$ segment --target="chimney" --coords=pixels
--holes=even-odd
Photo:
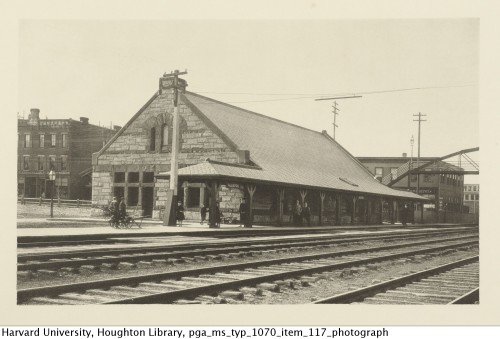
[[[28,124],[33,125],[38,125],[39,121],[39,117],[40,109],[36,108],[33,108],[29,110],[31,112],[28,118]]]
[[[249,158],[249,154],[250,154],[249,150],[239,150],[237,151],[238,159],[238,164],[248,164],[250,160]]]
[[[89,119],[90,118],[84,117],[80,117],[80,122],[84,125],[88,125]]]
[[[402,153],[402,157],[405,158],[407,157],[407,153]]]

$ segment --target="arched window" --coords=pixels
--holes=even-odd
[[[152,127],[150,130],[150,151],[155,151],[156,134],[156,130],[155,127]]]
[[[167,125],[168,124],[164,124],[162,125],[161,144],[162,148],[171,145],[172,141],[172,134],[173,132],[171,126]]]
[[[162,127],[162,136],[161,143],[162,147],[165,146],[167,146],[169,143],[169,129],[167,124],[163,124]]]

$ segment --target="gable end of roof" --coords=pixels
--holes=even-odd
[[[110,146],[132,123],[132,122],[136,120],[153,101],[160,95],[159,91],[157,91],[139,110],[117,133],[98,151],[99,152],[93,153],[92,159],[92,163],[93,165],[97,165],[98,160],[99,156],[107,150]]]

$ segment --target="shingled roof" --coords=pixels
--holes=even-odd
[[[207,120],[217,128],[220,135],[239,150],[250,150],[250,159],[256,166],[242,166],[211,161],[179,169],[179,177],[218,177],[239,178],[261,182],[277,183],[323,189],[329,189],[423,200],[427,199],[413,193],[395,190],[383,185],[356,159],[346,150],[324,132],[317,132],[211,99],[188,91],[182,97],[182,101],[204,120]]]

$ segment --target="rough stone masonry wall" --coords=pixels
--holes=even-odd
[[[97,159],[97,162],[93,164],[93,204],[102,204],[112,199],[113,183],[112,170],[119,168],[120,172],[130,168],[152,171],[156,174],[170,170],[170,163],[171,153],[167,151],[149,151],[148,121],[157,118],[161,115],[173,113],[172,93],[164,93],[153,100],[150,104]],[[179,106],[179,112],[181,129],[180,142],[179,167],[184,167],[202,162],[206,159],[235,163],[237,162],[237,155],[225,143],[222,139],[206,126],[202,120],[185,105],[181,102]],[[162,181],[158,180],[155,185],[155,211],[161,206],[165,206],[166,189],[169,181]],[[158,218],[160,213],[156,212]]]

